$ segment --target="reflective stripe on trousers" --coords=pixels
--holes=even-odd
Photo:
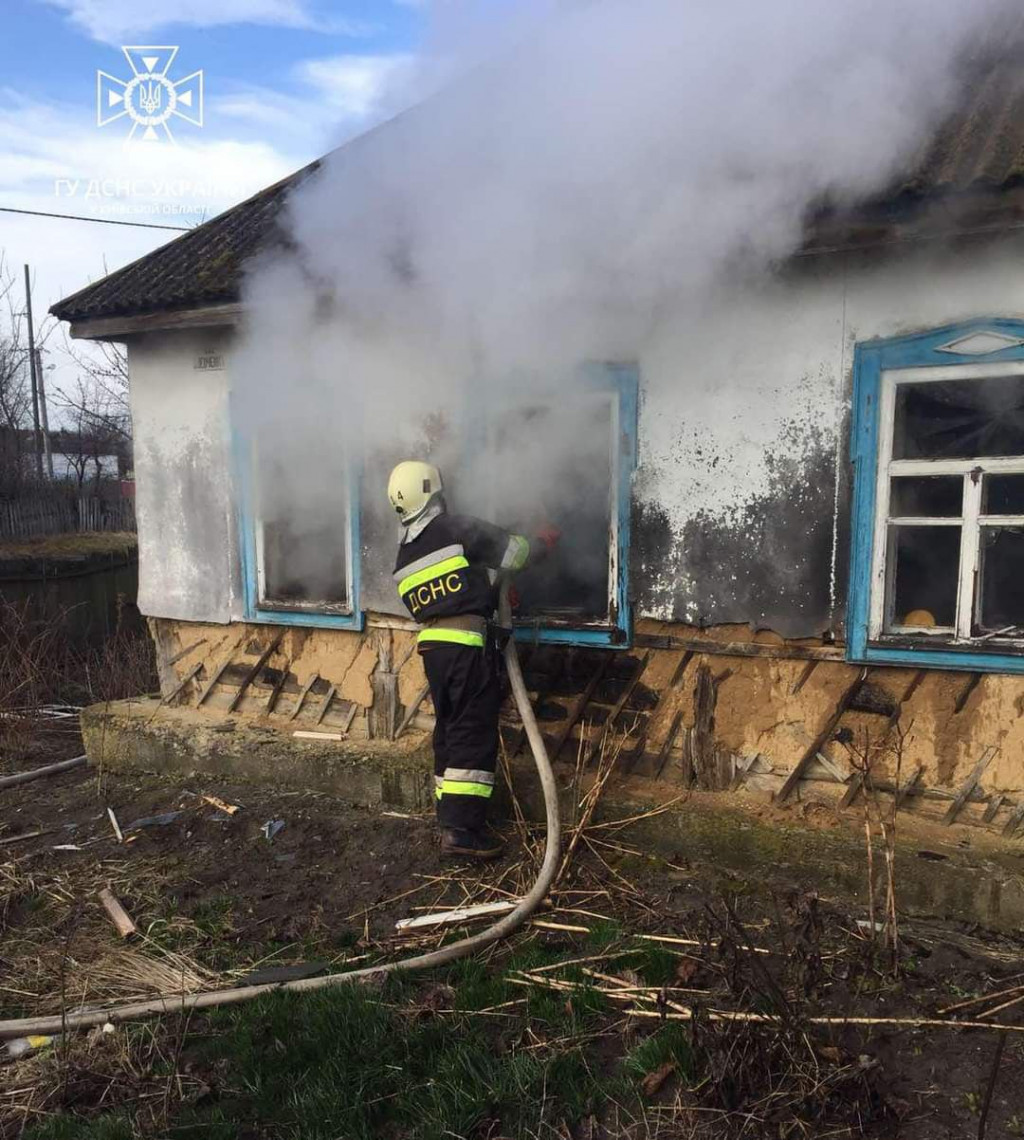
[[[489,798],[493,792],[495,777],[494,773],[483,770],[469,769],[447,768],[442,776],[434,776],[435,797],[439,800],[445,795],[465,795]]]

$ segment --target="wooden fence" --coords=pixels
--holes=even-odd
[[[94,496],[79,496],[60,494],[37,494],[10,500],[0,500],[0,539],[19,539],[66,533],[108,531],[136,531],[134,500],[130,498],[106,499]]]

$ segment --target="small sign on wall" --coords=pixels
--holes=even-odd
[[[206,352],[198,354],[195,359],[194,366],[194,370],[203,372],[214,371],[222,371],[225,367],[224,354],[216,352]]]

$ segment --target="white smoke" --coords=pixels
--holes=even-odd
[[[560,383],[583,359],[635,359],[686,308],[700,305],[727,280],[757,281],[799,246],[809,207],[827,198],[843,206],[881,190],[910,163],[956,98],[965,58],[999,35],[1018,8],[1013,0],[591,0],[518,5],[512,19],[489,18],[493,5],[442,4],[422,74],[445,83],[420,105],[329,156],[322,172],[293,196],[287,220],[292,249],[259,262],[245,288],[252,315],[236,369],[254,414],[290,452],[286,468],[310,475],[322,457],[355,450],[385,462],[429,445],[444,460],[460,454],[476,420],[514,388]],[[553,437],[533,455],[517,495],[552,482],[542,457],[566,442]],[[280,493],[301,495],[301,480]]]

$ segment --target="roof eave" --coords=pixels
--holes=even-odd
[[[119,341],[142,333],[221,327],[233,327],[240,324],[245,307],[237,301],[194,307],[96,317],[70,318],[70,334],[73,339]]]

